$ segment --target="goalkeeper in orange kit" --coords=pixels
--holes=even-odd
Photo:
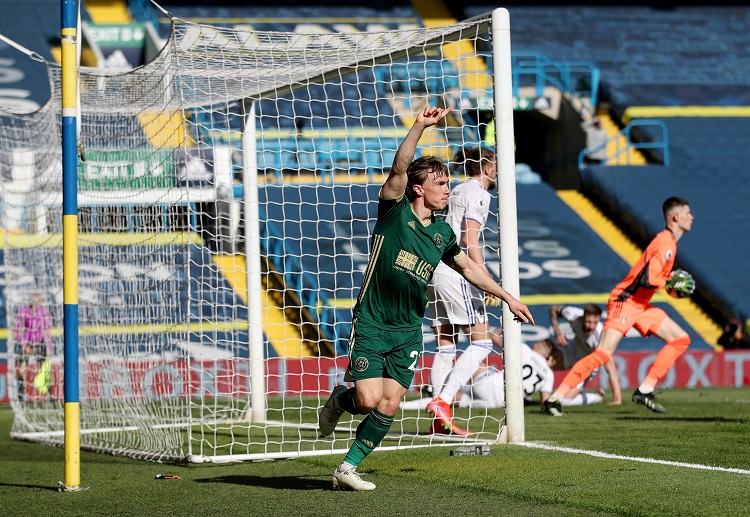
[[[665,409],[657,403],[653,392],[656,385],[690,345],[690,336],[661,309],[653,306],[649,302],[658,288],[665,288],[670,295],[677,297],[689,296],[694,290],[695,284],[689,273],[681,270],[672,270],[677,252],[677,241],[687,232],[691,230],[693,218],[688,202],[682,198],[670,197],[663,203],[663,213],[667,227],[657,234],[623,280],[610,293],[607,309],[608,314],[597,348],[576,363],[555,392],[544,404],[544,412],[554,416],[562,416],[561,400],[569,391],[588,377],[593,370],[608,362],[625,333],[632,327],[645,336],[654,335],[662,339],[665,343],[638,389],[632,395],[633,402],[644,405],[653,412],[664,413]]]

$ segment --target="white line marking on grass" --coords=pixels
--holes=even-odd
[[[600,458],[621,460],[681,467],[695,469],[731,473],[737,474],[750,475],[750,470],[735,468],[731,468],[689,463],[673,461],[613,454],[597,451],[576,449],[567,447],[555,446],[531,442],[525,442],[513,444],[525,447],[530,448],[585,455]]]

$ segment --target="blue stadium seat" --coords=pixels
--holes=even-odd
[[[602,193],[612,209],[623,214],[644,234],[653,234],[664,226],[660,210],[661,204],[667,197],[675,195],[688,199],[696,219],[692,232],[680,241],[678,261],[696,277],[700,291],[712,299],[729,314],[747,317],[750,313],[744,286],[750,274],[750,264],[746,259],[750,251],[750,219],[746,218],[747,208],[747,165],[750,161],[750,148],[740,142],[744,135],[750,134],[750,118],[696,118],[676,117],[663,119],[669,127],[672,162],[671,167],[593,167],[584,171],[584,180],[590,188]]]
[[[600,68],[614,105],[750,105],[750,48],[747,44],[746,28],[750,23],[750,11],[744,6],[724,6],[720,9],[710,6],[690,6],[662,9],[643,6],[603,6],[563,5],[527,6],[519,5],[510,7],[512,50],[539,52],[554,60],[571,61],[590,61]],[[469,4],[462,10],[468,18],[488,11],[487,4]]]
[[[272,241],[278,245],[272,258],[281,272],[287,271],[298,283],[316,311],[321,307],[320,318],[341,352],[345,351],[351,317],[351,307],[341,307],[340,302],[353,299],[357,296],[369,255],[369,238],[375,221],[379,184],[357,185],[267,185],[259,193],[261,203],[266,205],[267,232],[273,233]],[[525,250],[521,257],[525,278],[522,284],[522,295],[607,293],[627,271],[627,265],[609,248],[566,206],[549,186],[544,184],[526,185],[518,184],[517,188],[520,244]],[[497,219],[492,215],[484,235],[488,257],[498,267],[497,258],[491,259],[497,238]],[[633,339],[624,344],[624,348],[650,348],[658,346],[658,341]],[[496,215],[498,205],[493,201],[489,211]],[[661,304],[676,319],[680,319],[670,307]],[[695,335],[696,347],[704,346]]]

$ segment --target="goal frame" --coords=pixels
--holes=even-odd
[[[240,315],[237,323],[248,331],[248,358],[235,357],[249,373],[249,394],[245,388],[232,399],[231,416],[219,416],[220,420],[212,420],[212,415],[196,418],[190,389],[182,396],[187,412],[180,423],[151,422],[149,429],[180,428],[180,440],[184,440],[184,447],[177,451],[178,458],[144,446],[139,449],[124,450],[118,442],[101,446],[83,444],[81,437],[95,433],[138,432],[138,427],[125,422],[119,427],[108,426],[103,420],[93,426],[66,425],[64,429],[13,431],[13,438],[45,441],[55,444],[73,444],[77,447],[162,461],[225,462],[335,454],[345,452],[340,443],[320,446],[319,440],[314,441],[313,450],[305,450],[293,438],[282,443],[293,443],[296,450],[278,452],[267,446],[264,452],[257,453],[204,454],[202,445],[194,445],[194,440],[202,440],[194,426],[220,424],[253,426],[256,431],[266,426],[289,426],[309,431],[314,429],[309,423],[272,421],[269,417],[275,402],[269,395],[269,364],[265,354],[262,304],[263,277],[260,188],[256,109],[260,101],[267,97],[276,98],[300,85],[298,78],[289,78],[286,85],[277,85],[265,91],[249,90],[247,95],[226,98],[239,103],[242,123],[241,138],[243,188],[240,194],[233,189],[246,208],[244,230],[245,250],[244,293],[235,287],[235,294],[245,297],[247,308],[246,323]],[[512,296],[519,297],[518,247],[513,124],[513,109],[509,12],[503,8],[494,10],[491,17],[484,15],[438,31],[429,32],[417,42],[395,37],[393,48],[354,63],[345,61],[341,66],[304,79],[304,84],[322,84],[363,68],[390,63],[418,52],[416,45],[435,47],[491,34],[494,75],[492,79],[498,159],[499,224],[498,253],[502,255],[502,285]],[[505,425],[495,437],[497,427],[485,432],[483,438],[439,436],[422,441],[405,439],[394,446],[385,443],[379,450],[394,450],[473,443],[519,442],[524,440],[523,392],[521,386],[521,340],[520,325],[505,305],[502,312],[504,338],[505,398]],[[144,191],[139,201],[186,203],[192,211],[197,203],[210,203],[218,201],[214,190],[185,186],[185,193],[156,189]],[[78,212],[78,204],[99,205],[117,202],[125,191],[112,190],[91,196],[86,191],[65,198],[63,214],[70,216]],[[69,343],[80,331],[65,324],[65,364],[78,365],[78,344],[73,351]],[[77,260],[77,244],[70,244],[71,230],[78,225],[64,224],[65,253]],[[165,104],[161,109],[181,109],[183,117],[197,106],[180,97],[179,104]],[[55,192],[42,195],[39,199],[45,205],[61,203],[62,195]],[[66,476],[66,485],[74,489],[80,482],[77,472],[71,470]],[[76,146],[71,144],[69,130],[65,146],[75,159]],[[401,437],[415,437],[415,432],[403,425]],[[77,167],[68,166],[66,176],[76,180]],[[192,68],[184,74],[199,76],[200,69]],[[232,79],[220,70],[216,79]],[[247,451],[251,452],[258,442],[247,443]],[[66,413],[68,389],[77,383],[66,383]],[[189,355],[186,360],[188,375],[191,370]],[[351,434],[355,431],[344,426],[340,429]],[[304,435],[298,434],[297,440],[308,441]],[[66,275],[72,269],[65,265]]]

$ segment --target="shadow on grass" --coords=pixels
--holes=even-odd
[[[25,484],[5,483],[0,483],[0,487],[17,488],[36,489],[53,491],[58,492],[58,486],[40,485]]]
[[[293,490],[331,490],[331,483],[330,479],[322,479],[318,477],[298,476],[277,476],[273,477],[246,475],[228,475],[208,478],[196,479],[195,482],[200,483],[223,483],[239,485],[254,486],[276,489]]]

